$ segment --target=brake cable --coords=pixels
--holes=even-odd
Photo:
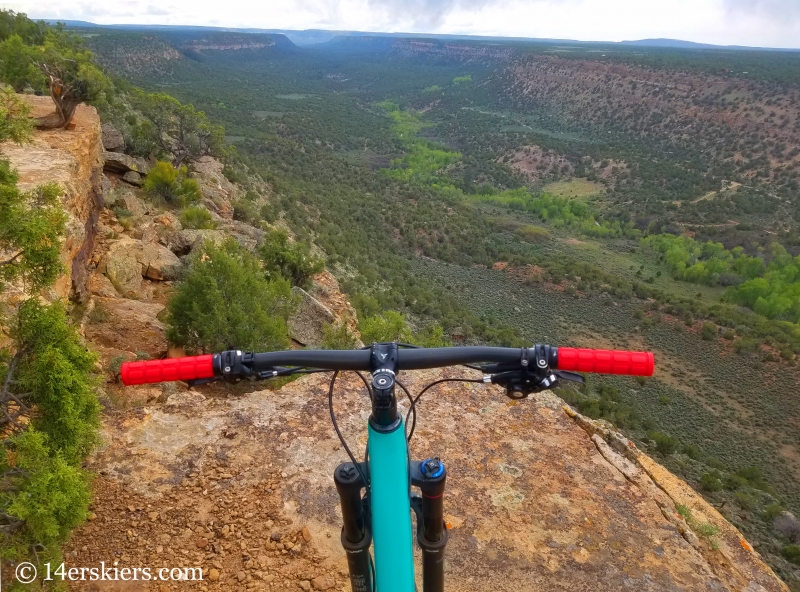
[[[333,407],[333,393],[336,380],[339,374],[339,370],[335,370],[330,381],[328,396],[328,402],[330,415],[334,428],[339,439],[348,456],[361,477],[364,483],[368,488],[368,482],[360,466],[345,440],[338,425]],[[362,375],[361,379],[366,381]]]
[[[451,378],[446,378],[437,380],[429,384],[412,400],[410,408],[406,416],[406,424],[408,423],[408,419],[413,410],[413,417],[411,429],[407,436],[407,440],[410,441],[413,436],[416,424],[416,404],[424,393],[432,387],[439,384],[447,382],[478,383],[484,383],[483,379]]]

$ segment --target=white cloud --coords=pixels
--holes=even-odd
[[[102,24],[125,23],[304,29],[317,28],[344,30],[455,33],[613,41],[654,37],[664,37],[711,43],[781,47],[800,47],[800,0],[369,0],[269,0],[260,4],[249,0],[172,0],[162,3],[135,0],[113,3],[101,3],[94,0],[17,0],[12,2],[0,2],[0,6],[28,13],[31,17],[88,20]]]

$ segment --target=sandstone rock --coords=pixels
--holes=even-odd
[[[95,305],[107,313],[108,320],[97,323],[88,323],[85,328],[85,337],[96,345],[124,352],[147,352],[151,358],[158,358],[167,350],[167,344],[164,325],[157,317],[164,310],[164,306],[160,304],[122,298],[95,297]]]
[[[102,141],[103,147],[106,151],[115,152],[122,152],[125,148],[125,143],[124,138],[121,132],[115,128],[112,124],[107,123],[102,125]]]
[[[222,244],[228,236],[225,232],[218,230],[200,230],[186,229],[173,232],[166,237],[165,242],[166,246],[174,253],[181,256],[189,253],[200,246],[207,241],[211,241],[215,244]]]
[[[326,269],[314,276],[311,291],[312,295],[316,298],[331,311],[332,311],[339,321],[345,323],[352,334],[359,338],[358,344],[360,344],[360,334],[357,327],[358,323],[356,311],[342,291],[335,277]]]
[[[154,243],[149,243],[143,247],[140,261],[142,265],[142,275],[149,279],[161,281],[168,280],[174,280],[178,278],[182,269],[182,263],[174,253],[161,245]]]
[[[115,205],[123,208],[129,211],[134,219],[138,219],[147,214],[150,210],[150,206],[142,200],[129,188],[125,188],[115,192]]]
[[[325,575],[313,579],[311,583],[316,590],[322,590],[322,591],[330,589],[334,587],[335,583],[334,579],[330,576]]]
[[[170,395],[165,405],[165,409],[170,410],[187,410],[200,408],[206,403],[206,398],[199,392],[192,390],[180,392]]]
[[[142,247],[141,242],[126,237],[112,243],[101,265],[105,274],[117,290],[122,295],[138,294],[142,281],[142,267],[140,261],[142,254]]]
[[[287,321],[290,337],[299,343],[306,346],[318,346],[322,344],[324,338],[323,331],[324,325],[333,323],[336,319],[332,312],[324,305],[301,288],[296,286],[292,288],[292,293],[300,298],[300,303],[295,313]]]
[[[94,246],[95,224],[103,203],[100,121],[95,108],[82,103],[77,107],[73,120],[74,130],[55,129],[34,131],[31,143],[18,145],[10,141],[0,144],[0,151],[19,175],[18,186],[24,192],[46,183],[57,183],[62,191],[60,202],[66,213],[71,234],[66,235],[61,247],[61,254],[65,273],[56,280],[53,292],[57,297],[81,300],[88,292],[88,261]],[[32,106],[32,115],[39,116],[53,112],[53,103],[49,96],[19,96]]]
[[[109,178],[105,174],[101,174],[101,188],[104,200],[107,195],[113,191],[114,187]]]
[[[129,171],[134,171],[144,175],[148,173],[151,167],[144,159],[133,157],[123,153],[103,151],[102,156],[104,165],[103,166],[105,171],[123,175]]]
[[[425,449],[444,454],[448,465],[462,469],[446,496],[447,520],[454,525],[447,548],[460,560],[448,563],[448,589],[481,592],[521,590],[575,590],[601,592],[621,590],[735,592],[745,591],[788,592],[785,588],[736,530],[684,483],[641,452],[628,466],[606,438],[592,438],[580,423],[566,414],[562,400],[547,392],[509,406],[499,386],[450,384],[440,386],[426,404]],[[140,409],[105,420],[105,446],[90,457],[91,468],[100,474],[93,509],[104,507],[99,520],[80,527],[73,533],[68,551],[88,544],[90,551],[78,557],[85,561],[107,548],[130,549],[105,537],[98,543],[95,530],[119,531],[113,524],[121,509],[132,503],[145,518],[142,504],[153,504],[161,514],[160,530],[149,534],[147,539],[175,552],[156,558],[159,565],[179,558],[189,564],[228,569],[226,590],[238,590],[238,571],[254,579],[252,549],[271,549],[258,558],[261,570],[270,570],[253,589],[289,589],[309,580],[313,590],[350,589],[346,584],[337,586],[335,568],[344,577],[344,554],[336,541],[341,527],[331,473],[346,455],[331,443],[330,431],[302,418],[325,409],[318,396],[327,391],[329,376],[317,374],[302,377],[275,390],[209,398],[201,408]],[[720,526],[717,549],[692,545],[640,480],[650,475],[665,496],[692,509],[695,518]],[[347,439],[355,444],[363,434],[364,389],[359,377],[344,374],[336,388],[339,425]],[[224,525],[212,558],[195,550],[194,538],[211,535],[188,528],[201,506],[216,529]],[[281,552],[269,534],[284,532],[283,542],[294,538],[302,524],[310,524],[315,538],[301,556]],[[403,382],[413,393],[444,374],[439,370],[403,372]],[[240,431],[234,447],[225,437],[227,430]],[[459,376],[479,379],[480,373],[460,369]],[[153,561],[145,550],[131,560]],[[218,477],[235,474],[235,481],[220,483]],[[495,491],[501,494],[503,504],[492,504]],[[291,478],[278,476],[293,466]],[[502,582],[498,583],[498,565],[502,566]],[[264,433],[287,435],[265,438]]]
[[[227,180],[223,174],[224,164],[210,156],[203,156],[189,164],[200,185],[203,196],[203,204],[223,218],[229,220],[233,219],[233,209],[231,202],[238,197],[240,191],[237,186]]]
[[[168,230],[161,225],[151,222],[145,222],[133,228],[131,235],[136,239],[140,240],[144,244],[160,242],[163,236],[167,234]]]
[[[222,223],[218,228],[229,233],[242,247],[252,252],[256,250],[257,246],[263,242],[266,233],[262,230],[240,221],[232,220],[224,220],[220,218]]]
[[[299,587],[304,590],[307,591],[311,590],[311,582],[307,580],[303,580],[299,582]]]
[[[123,181],[135,186],[141,187],[143,183],[143,178],[141,174],[135,171],[127,171],[122,177]]]
[[[153,219],[154,223],[159,224],[170,230],[182,230],[182,226],[177,216],[171,212],[166,212]]]
[[[88,287],[91,293],[98,296],[110,298],[115,298],[119,297],[119,294],[110,280],[105,275],[95,272],[90,278]]]

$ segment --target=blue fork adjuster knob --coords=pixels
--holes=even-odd
[[[427,458],[421,465],[421,473],[427,478],[435,479],[441,476],[445,469],[439,458]]]

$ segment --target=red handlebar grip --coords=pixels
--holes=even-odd
[[[559,347],[557,353],[557,359],[558,369],[563,370],[623,375],[646,376],[652,376],[654,369],[654,357],[652,352],[642,352]]]
[[[133,385],[174,381],[184,381],[214,377],[213,362],[213,355],[192,356],[180,358],[122,363],[121,368],[121,378],[124,385]]]

